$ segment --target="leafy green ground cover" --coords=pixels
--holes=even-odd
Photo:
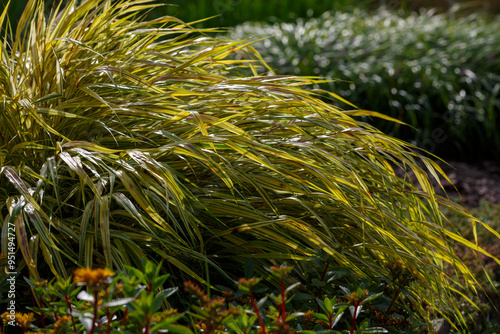
[[[256,23],[245,23],[235,28],[230,37],[236,39],[265,39],[253,45],[277,73],[284,74],[324,76],[335,81],[320,86],[337,93],[362,109],[375,110],[399,119],[411,125],[414,129],[373,119],[372,123],[386,132],[414,142],[427,150],[450,158],[471,159],[500,159],[500,134],[496,130],[500,124],[498,115],[500,108],[500,57],[497,46],[500,42],[500,20],[490,20],[474,15],[453,19],[450,14],[434,14],[430,11],[407,15],[381,10],[373,14],[359,10],[352,12],[329,12],[318,18],[300,19],[293,23],[270,24]]]
[[[387,263],[388,268],[394,276],[389,280],[380,281],[360,280],[348,268],[326,267],[321,277],[315,277],[317,283],[305,285],[294,277],[291,266],[269,267],[269,273],[261,278],[253,277],[240,279],[235,290],[228,289],[205,291],[192,281],[184,282],[184,290],[177,287],[164,288],[170,275],[161,273],[161,267],[145,260],[140,268],[127,267],[123,273],[116,274],[108,269],[78,268],[70,279],[36,280],[29,281],[39,305],[28,309],[34,312],[18,313],[14,316],[4,313],[1,319],[17,323],[24,333],[113,333],[117,332],[134,333],[162,333],[166,332],[180,334],[209,333],[296,333],[301,334],[324,333],[340,334],[365,333],[429,333],[429,324],[421,321],[412,304],[399,291],[405,291],[415,279],[413,270],[404,266],[402,262]],[[271,290],[261,283],[265,280],[277,280],[277,286]],[[249,276],[253,276],[253,262],[247,262],[246,271]],[[182,295],[182,304],[177,303],[171,298]],[[4,320],[4,330],[9,325]]]

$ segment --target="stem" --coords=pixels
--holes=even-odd
[[[56,312],[54,312],[53,315],[56,321],[58,320],[58,316]],[[50,297],[51,302],[54,302],[53,296],[51,294]]]
[[[98,291],[97,288],[94,292],[94,310],[92,326],[89,332],[89,334],[93,334],[94,332],[97,320],[98,302]]]
[[[111,332],[111,322],[110,311],[109,306],[107,309],[106,307],[107,323],[107,333],[110,334]]]
[[[41,318],[42,328],[46,329],[45,328],[45,318],[44,313],[41,313]],[[43,301],[42,297],[39,297],[40,308],[43,308]]]
[[[322,274],[320,281],[323,282],[326,275],[327,271],[329,267],[329,265],[327,262],[326,265]],[[320,285],[318,292],[318,299],[322,300],[322,291],[323,287],[321,286]],[[318,313],[321,312],[321,309],[318,303]]]
[[[284,276],[282,276],[281,281],[281,294],[282,300],[281,305],[281,309],[282,325],[284,325],[286,320],[286,316],[285,314],[286,310],[285,299],[285,293],[284,280]]]
[[[386,312],[388,315],[393,306],[400,293],[400,290],[399,287],[389,307]]]
[[[149,315],[146,315],[146,324],[144,330],[144,334],[149,334],[149,327],[150,319]]]
[[[111,323],[110,308],[108,307],[106,307],[107,325],[107,333],[110,334],[111,332]],[[108,296],[108,287],[106,284],[105,289],[105,296]]]
[[[211,322],[209,318],[208,321],[205,322],[206,327],[204,332],[202,333],[207,334],[213,333],[212,332],[212,324],[211,326],[212,320]]]
[[[125,326],[127,318],[128,310],[128,308],[125,308],[123,315],[122,324],[122,326]]]
[[[354,310],[352,319],[351,324],[350,334],[353,334],[355,330],[355,327],[356,317],[358,306],[359,308],[357,301],[354,305]]]
[[[262,328],[263,334],[267,334],[267,333],[263,320],[261,316],[258,308],[255,301],[255,297],[253,295],[253,291],[252,293],[253,288],[254,287],[250,288],[250,295],[251,301],[258,318],[261,328]]]
[[[76,334],[77,332],[76,326],[72,310],[72,306],[69,300],[69,296],[65,296],[65,300],[69,308],[71,318],[74,332]]]

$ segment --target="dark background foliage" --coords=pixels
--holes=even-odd
[[[468,12],[480,11],[489,15],[499,14],[500,10],[500,2],[496,0],[479,1],[473,2],[466,0],[453,1],[441,0],[405,0],[401,1],[391,0],[361,0],[357,1],[343,0],[331,0],[327,1],[315,0],[303,0],[299,1],[289,0],[159,0],[158,3],[163,3],[167,6],[155,10],[151,15],[156,16],[168,14],[173,15],[185,21],[194,21],[213,16],[219,17],[205,22],[200,26],[221,27],[226,27],[238,25],[246,21],[286,21],[293,20],[299,17],[316,17],[329,10],[350,10],[354,8],[376,9],[382,5],[394,10],[400,9],[406,12],[417,11],[423,8],[434,8],[438,11],[448,11],[453,4],[465,4]],[[14,22],[18,19],[28,0],[10,0],[10,16]],[[57,0],[46,0],[46,6],[50,8],[59,2]],[[9,2],[8,0],[0,0],[3,7]],[[69,0],[60,0],[64,3]]]

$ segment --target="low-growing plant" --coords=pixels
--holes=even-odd
[[[254,291],[261,278],[239,279],[239,291],[218,291],[216,296],[210,296],[196,284],[190,281],[183,284],[186,297],[192,296],[192,300],[182,305],[185,309],[172,308],[169,297],[178,292],[176,288],[163,288],[169,276],[160,273],[160,268],[151,262],[144,261],[141,268],[126,267],[125,272],[116,274],[108,269],[77,268],[70,279],[29,280],[38,304],[26,313],[16,313],[15,321],[24,333],[161,333],[168,332],[181,334],[208,333],[296,333],[300,334],[321,333],[427,333],[428,326],[421,317],[411,318],[392,302],[387,309],[387,298],[381,284],[364,280],[360,281],[354,278],[352,271],[346,268],[335,268],[334,273],[343,272],[350,282],[348,286],[337,285],[336,279],[328,283],[329,296],[315,299],[312,304],[303,304],[300,310],[295,309],[294,291],[300,286],[299,281],[287,287],[285,282],[292,272],[292,268],[285,265],[269,268],[270,273],[277,281],[276,292],[268,293],[257,302]],[[4,321],[4,329],[11,325]]]
[[[176,292],[177,288],[161,289],[169,275],[159,273],[162,266],[158,267],[149,262],[143,262],[143,268],[138,269],[127,267],[125,272],[117,275],[109,269],[99,269],[81,268],[74,270],[73,277],[66,279],[54,279],[50,282],[31,279],[30,283],[39,306],[30,309],[41,317],[42,322],[36,329],[52,333],[110,333],[118,328],[123,331],[133,333],[157,333],[159,329],[181,334],[190,333],[186,327],[174,323],[183,316],[174,309],[161,310],[169,296]]]

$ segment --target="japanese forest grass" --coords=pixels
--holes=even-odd
[[[2,253],[7,253],[9,222],[16,225],[19,268],[35,278],[51,274],[65,278],[78,266],[104,266],[121,271],[124,265],[140,265],[142,258],[165,262],[165,270],[174,273],[178,280],[192,278],[204,283],[210,276],[228,280],[241,276],[245,260],[251,256],[260,268],[285,261],[299,268],[319,254],[366,277],[387,277],[386,260],[401,259],[420,274],[408,295],[416,304],[425,301],[439,309],[448,304],[458,309],[452,295],[474,289],[475,278],[452,250],[457,242],[489,256],[482,247],[445,228],[441,205],[469,218],[472,225],[482,224],[461,207],[435,194],[428,178],[445,177],[439,167],[408,145],[350,117],[354,115],[377,116],[372,112],[341,110],[314,97],[317,92],[302,88],[316,81],[309,77],[258,75],[256,65],[266,66],[251,46],[241,42],[209,38],[209,30],[198,31],[170,16],[143,23],[143,12],[153,7],[150,1],[107,1],[89,0],[76,7],[73,1],[43,17],[43,2],[31,0],[15,28],[10,26],[3,13],[0,78],[1,106],[0,193]],[[418,185],[396,176],[395,167],[416,173]],[[235,75],[250,66],[255,76],[243,77]],[[237,62],[230,54],[238,53],[245,59]],[[453,276],[443,269],[448,266],[455,269]]]

